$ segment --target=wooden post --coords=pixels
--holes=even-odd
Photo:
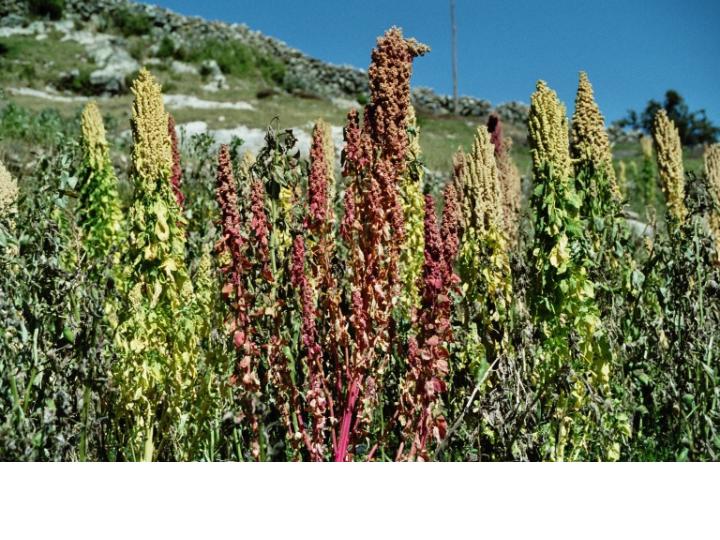
[[[455,11],[455,0],[450,0],[451,29],[452,49],[452,67],[453,87],[454,113],[459,114],[458,95],[457,61],[457,31]]]

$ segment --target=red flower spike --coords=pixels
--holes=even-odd
[[[313,130],[311,150],[310,152],[311,164],[308,180],[308,193],[309,207],[305,222],[305,227],[315,234],[319,233],[328,215],[328,177],[327,179],[328,165],[326,162],[325,149],[322,128],[317,124]]]
[[[183,209],[184,205],[185,197],[181,189],[182,179],[182,174],[181,159],[178,140],[176,131],[176,127],[174,119],[172,115],[168,113],[168,134],[170,138],[172,156],[171,183],[174,195],[180,208]]]
[[[251,187],[251,219],[250,228],[253,233],[259,261],[262,263],[262,275],[265,280],[272,281],[273,277],[269,265],[270,260],[269,251],[269,230],[265,206],[265,187],[263,181],[258,179],[253,181]]]

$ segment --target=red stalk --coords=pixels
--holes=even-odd
[[[350,440],[350,429],[358,397],[359,397],[360,387],[359,381],[356,378],[352,383],[348,392],[347,400],[342,419],[339,441],[335,452],[334,461],[339,462],[347,461],[348,453],[348,448]]]

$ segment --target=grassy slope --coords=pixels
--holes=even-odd
[[[263,99],[256,98],[258,90],[269,87],[256,73],[248,73],[243,76],[226,75],[230,88],[214,92],[205,91],[202,86],[205,82],[200,75],[174,73],[168,68],[170,60],[161,65],[150,66],[163,84],[166,93],[190,95],[213,101],[246,101],[256,108],[252,111],[226,109],[204,110],[184,108],[171,110],[179,123],[202,120],[211,128],[231,128],[241,125],[253,128],[264,128],[277,117],[280,127],[304,127],[321,118],[336,126],[342,126],[347,111],[328,100],[304,98],[282,93]],[[61,41],[59,33],[51,33],[46,40],[39,41],[33,36],[14,36],[0,39],[7,50],[0,57],[0,87],[28,87],[42,90],[48,85],[55,84],[61,72],[75,68],[92,69],[81,45],[71,41]],[[421,142],[428,167],[433,170],[446,173],[451,169],[452,155],[459,146],[469,150],[474,131],[478,124],[478,120],[448,116],[427,116],[420,114],[419,118],[421,129]],[[131,97],[125,96],[99,99],[102,112],[113,120],[109,123],[111,134],[116,134],[128,128]],[[35,111],[49,107],[57,109],[64,118],[75,117],[83,106],[82,102],[62,103],[27,96],[12,96],[11,101]],[[530,163],[523,126],[509,126],[504,129],[514,140],[513,154],[521,172],[526,175],[529,171]],[[616,146],[615,159],[640,162],[639,144],[626,143]],[[140,37],[131,37],[128,41],[128,49],[139,56],[150,44]],[[688,167],[697,170],[701,165],[700,156],[688,155],[686,159]]]
[[[321,118],[336,126],[342,126],[347,111],[328,100],[305,98],[283,93],[262,99],[257,98],[257,92],[269,86],[256,76],[240,77],[227,74],[229,88],[213,92],[206,91],[201,87],[205,82],[201,76],[192,74],[177,74],[168,69],[169,61],[163,65],[149,66],[162,83],[166,93],[190,95],[212,101],[244,101],[254,105],[255,111],[224,109],[203,110],[186,108],[171,109],[178,123],[202,120],[211,128],[231,128],[242,125],[254,128],[264,128],[277,117],[281,127],[304,127]],[[60,34],[51,34],[46,40],[37,41],[34,36],[14,36],[0,39],[9,49],[0,59],[0,88],[27,87],[42,90],[48,85],[54,85],[63,71],[88,65],[81,46],[73,41],[60,41]],[[420,115],[422,131],[421,141],[429,168],[443,172],[450,171],[453,152],[460,146],[469,148],[478,120],[453,117],[431,117]],[[128,128],[131,96],[98,99],[103,113],[113,119],[110,125],[116,134]],[[11,101],[32,110],[39,110],[50,107],[58,110],[63,117],[70,118],[78,114],[83,102],[51,102],[41,98],[15,95],[9,97]],[[522,144],[515,144],[522,170],[527,170],[523,165],[527,160]],[[142,43],[136,38],[130,38],[129,50],[142,50]]]

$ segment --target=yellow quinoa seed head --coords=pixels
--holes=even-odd
[[[16,180],[12,176],[0,160],[0,218],[4,217],[12,212],[17,200],[18,194],[18,188]]]
[[[713,196],[720,202],[720,142],[706,147],[704,154],[704,166],[709,185]]]
[[[648,159],[652,159],[653,155],[653,145],[652,138],[645,136],[640,136],[640,144],[642,152],[644,158]]]
[[[81,117],[82,143],[86,153],[90,161],[90,166],[97,170],[108,158],[108,144],[106,138],[106,134],[101,113],[95,101],[90,101],[83,110]]]
[[[685,190],[684,185],[684,171],[682,159],[682,148],[679,133],[672,120],[668,118],[666,111],[662,108],[655,116],[653,133],[657,155],[658,171],[666,198],[669,215],[678,223],[682,223],[687,215],[687,210],[684,203]]]
[[[162,178],[169,178],[172,165],[172,155],[170,138],[168,132],[168,118],[164,108],[160,85],[147,69],[142,69],[133,84],[131,90],[134,96],[131,121],[134,144],[132,153],[135,173],[143,180],[150,182]]]
[[[240,161],[239,168],[239,178],[244,179],[249,178],[250,170],[255,163],[256,159],[254,155],[251,151],[247,150],[243,154]]]
[[[489,132],[485,126],[479,126],[476,132],[471,153],[465,158],[464,194],[462,208],[463,214],[468,227],[475,227],[479,232],[486,232],[494,228],[500,227],[502,218],[502,197],[498,177],[498,171],[495,159],[495,147],[491,141]]]
[[[609,140],[605,127],[605,121],[594,98],[592,86],[585,72],[580,72],[578,88],[575,103],[575,109],[572,119],[571,144],[570,148],[571,156],[579,165],[591,163],[595,170],[604,171],[608,178],[612,192],[616,197],[620,196],[612,163],[612,157]]]
[[[559,100],[556,93],[543,81],[538,81],[535,91],[532,96],[528,122],[528,136],[530,144],[534,175],[538,178],[542,173],[545,164],[550,164],[556,177],[564,182],[570,177],[571,167],[567,121],[565,107]]]
[[[704,154],[704,167],[711,195],[716,206],[713,209],[710,213],[710,227],[715,240],[716,252],[716,257],[720,260],[720,144],[713,144],[706,148]]]
[[[501,187],[503,203],[503,217],[506,234],[511,246],[516,246],[519,238],[520,212],[522,193],[522,183],[520,173],[511,156],[512,139],[508,137],[503,140],[504,152],[498,157],[496,156],[499,183]]]

